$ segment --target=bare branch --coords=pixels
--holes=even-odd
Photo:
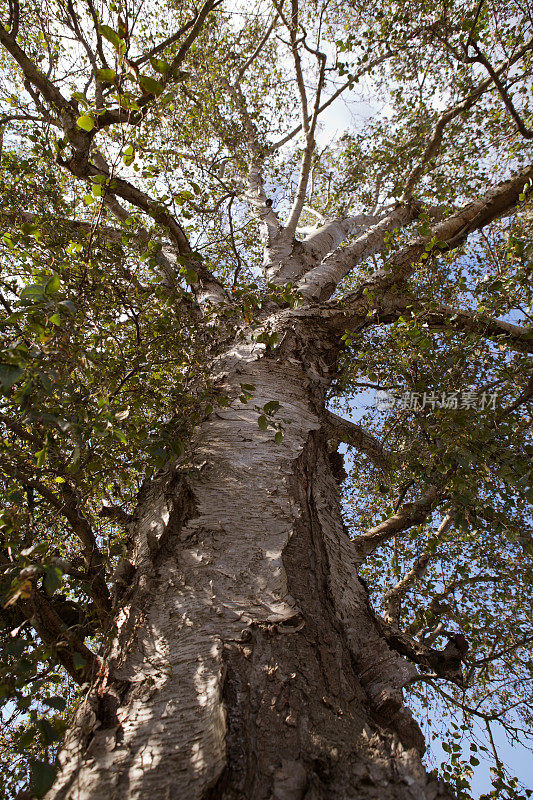
[[[334,92],[318,109],[318,116],[331,105],[345,90],[349,88],[357,81],[366,74],[370,72],[373,68],[391,57],[393,53],[389,52],[379,57],[372,60]],[[280,140],[269,147],[268,154],[275,152],[287,143],[302,130],[303,126],[301,123],[293,129]]]
[[[18,121],[22,122],[31,121],[38,122],[47,121],[46,117],[38,117],[34,115],[28,114],[14,114],[12,115],[4,115],[0,116],[0,126],[5,126],[11,122]]]
[[[423,523],[438,504],[443,498],[443,490],[432,484],[419,499],[412,503],[404,504],[400,510],[392,516],[373,527],[368,529],[362,534],[354,539],[354,544],[358,557],[362,560],[372,553],[380,546],[397,534],[415,525]]]
[[[438,328],[453,329],[470,332],[508,344],[512,349],[524,352],[533,353],[533,329],[531,329],[489,317],[478,312],[454,307],[428,299],[390,294],[383,298],[377,306],[380,322],[385,322],[396,320],[399,316],[409,314],[416,314],[418,319],[425,325],[431,328]]]
[[[383,469],[390,468],[389,455],[385,453],[379,440],[366,431],[360,426],[348,420],[344,419],[329,411],[326,411],[325,426],[326,431],[329,437],[335,440],[340,441],[352,446],[369,457],[375,465]]]
[[[288,21],[283,14],[281,8],[275,5],[276,9],[286,26],[289,32],[291,52],[295,69],[296,81],[300,98],[301,124],[306,135],[309,130],[309,118],[307,108],[307,95],[305,87],[299,50],[299,42],[297,36],[299,25],[299,18],[298,0],[291,0],[291,17]]]
[[[497,89],[510,115],[515,122],[517,128],[524,138],[529,139],[533,139],[533,131],[526,128],[519,114],[515,108],[508,93],[499,78],[499,73],[501,69],[495,70],[480,49],[477,42],[473,39],[469,39],[469,43],[476,52],[477,57],[473,59],[468,59],[476,61],[484,66]],[[533,46],[533,37],[530,41],[530,47]]]
[[[400,581],[383,596],[384,609],[384,616],[387,622],[398,625],[402,597],[403,599],[410,587],[418,581],[425,573],[427,566],[434,552],[434,545],[440,538],[450,528],[454,517],[453,513],[450,513],[445,516],[438,529],[435,535],[431,537],[430,542],[432,546],[428,545],[415,561],[410,571],[406,573]]]
[[[271,24],[253,52],[242,67],[239,70],[237,74],[237,82],[241,80],[245,72],[261,52],[267,42],[277,23],[279,17],[278,13],[276,13]]]
[[[447,125],[461,114],[470,109],[485,92],[490,89],[493,81],[497,86],[501,86],[498,76],[516,62],[529,50],[533,47],[533,37],[531,37],[512,57],[504,62],[495,71],[488,65],[487,69],[492,70],[490,79],[485,79],[461,102],[441,114],[433,130],[431,137],[419,162],[412,170],[406,182],[402,198],[402,203],[409,199],[425,168],[439,150],[441,145],[444,131]]]

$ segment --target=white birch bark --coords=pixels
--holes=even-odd
[[[383,798],[446,798],[446,793],[421,767],[422,734],[402,704],[401,687],[414,677],[414,669],[387,647],[375,623],[364,587],[357,579],[356,555],[342,525],[337,488],[328,465],[326,442],[320,431],[324,384],[309,377],[323,371],[323,355],[302,327],[286,334],[276,351],[269,352],[249,339],[239,342],[213,366],[231,394],[238,394],[241,382],[255,385],[254,405],[277,399],[286,430],[282,444],[275,445],[272,430],[259,431],[256,410],[236,400],[229,408],[216,411],[198,430],[191,466],[162,475],[142,493],[133,524],[135,577],[117,618],[117,635],[89,699],[81,704],[60,757],[62,772],[46,800],[177,798],[233,798],[374,797],[377,786]],[[287,319],[286,311],[269,320],[272,327]],[[304,342],[308,348],[306,360],[298,355]]]

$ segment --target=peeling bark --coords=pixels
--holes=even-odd
[[[244,338],[213,365],[231,391],[244,382],[255,385],[254,402],[259,405],[276,398],[285,428],[283,443],[275,445],[272,430],[259,431],[256,411],[238,401],[213,413],[198,430],[191,469],[171,469],[143,489],[130,530],[133,538],[132,577],[116,619],[117,633],[93,689],[79,708],[59,759],[63,770],[46,800],[144,798],[291,800],[299,798],[387,798],[431,800],[452,797],[422,768],[423,737],[402,701],[402,688],[417,672],[387,645],[357,574],[356,554],[342,524],[338,488],[330,467],[322,419],[328,352],[307,336],[304,325],[287,333],[274,352]]]

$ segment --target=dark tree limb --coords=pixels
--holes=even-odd
[[[380,322],[389,322],[397,320],[399,316],[416,315],[417,320],[427,327],[437,329],[453,329],[504,342],[511,348],[520,352],[533,353],[533,328],[531,329],[501,320],[496,319],[475,311],[454,307],[425,298],[412,297],[408,295],[403,296],[391,293],[384,298],[381,306],[377,305],[377,311]]]
[[[419,499],[411,503],[404,504],[399,511],[379,524],[368,529],[362,534],[356,537],[353,542],[359,558],[363,559],[375,551],[378,547],[398,534],[415,525],[425,522],[430,514],[443,498],[443,490],[439,490],[437,486],[431,485]]]
[[[390,468],[390,456],[384,451],[380,441],[366,431],[360,426],[329,411],[326,411],[325,423],[326,433],[332,438],[352,446],[369,457],[375,465],[383,469]]]

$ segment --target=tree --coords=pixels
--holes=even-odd
[[[528,598],[531,575],[530,459],[531,333],[531,82],[533,37],[529,12],[518,2],[377,4],[268,2],[250,12],[215,1],[157,4],[65,0],[23,7],[13,0],[3,9],[1,106],[3,201],[1,470],[3,502],[1,543],[5,793],[16,793],[30,777],[27,797],[68,798],[434,798],[469,797],[467,765],[452,741],[446,783],[423,767],[424,736],[404,700],[406,690],[419,706],[434,699],[461,712],[462,727],[499,722],[517,739],[531,721]],[[341,95],[353,104],[366,94],[365,116],[339,139],[317,148],[322,116]],[[354,400],[370,388],[383,392],[384,407],[350,423]],[[495,753],[495,797],[523,797]],[[350,476],[343,469],[340,442],[352,448]]]

